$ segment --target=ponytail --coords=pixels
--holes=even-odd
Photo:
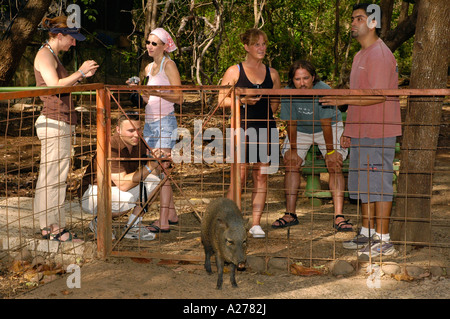
[[[68,27],[67,22],[67,17],[65,16],[57,16],[59,17],[52,18],[44,17],[44,18],[41,23],[42,27],[47,30],[59,28],[66,28]],[[55,33],[49,32],[49,37],[52,38],[57,36],[57,33]]]

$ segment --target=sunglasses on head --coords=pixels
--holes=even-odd
[[[158,43],[154,42],[151,42],[147,40],[146,42],[145,40],[146,45],[150,45],[150,44],[155,47],[158,46]]]

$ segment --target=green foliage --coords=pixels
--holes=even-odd
[[[95,3],[96,0],[80,0],[80,1],[83,5],[84,3],[85,9],[83,12],[84,15],[87,16],[87,19],[94,22],[96,21],[98,13],[98,11],[92,7]],[[74,3],[78,2],[76,1],[78,0],[74,0]]]
[[[295,0],[267,0],[262,11],[262,17],[257,26],[268,34],[269,44],[265,63],[278,70],[283,81],[287,81],[287,74],[290,66],[296,59],[308,59],[316,66],[319,76],[334,86],[346,79],[354,55],[359,48],[359,44],[350,38],[350,18],[355,0],[340,0],[338,9],[339,29],[336,37],[336,1],[320,0],[299,1]],[[178,0],[171,2],[164,18],[159,21],[167,2],[158,1],[158,26],[165,28],[176,38],[178,50],[171,54],[179,69],[183,81],[197,83],[195,57],[202,54],[201,67],[203,72],[202,79],[208,79],[202,84],[218,84],[228,67],[245,59],[245,52],[239,36],[247,29],[254,27],[255,19],[253,9],[253,1],[243,0],[219,0],[218,4],[223,10],[221,31],[215,37],[211,46],[204,52],[202,45],[211,33],[208,23],[214,24],[217,11],[212,0]],[[133,0],[133,21],[136,27],[131,48],[120,51],[126,63],[138,58],[146,53],[142,35],[145,34],[145,12],[143,8],[147,1]],[[401,74],[408,74],[410,70],[413,40],[412,39],[401,46],[395,53]],[[84,4],[84,13],[92,22],[98,17],[98,13],[94,8],[94,3],[99,4],[107,0],[77,0]],[[401,1],[396,1],[394,6],[392,28],[394,28],[399,15]],[[184,28],[180,29],[181,21],[186,21]],[[337,45],[337,57],[335,57],[335,45]]]

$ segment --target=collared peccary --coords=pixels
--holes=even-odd
[[[241,212],[235,203],[231,200],[225,198],[221,198],[211,202],[207,208],[205,216],[203,217],[201,229],[201,237],[205,252],[205,269],[210,274],[212,274],[210,257],[215,254],[218,274],[217,289],[221,289],[223,281],[223,271],[225,263],[231,263],[231,268],[230,281],[233,287],[237,287],[235,276],[236,266],[240,269],[245,268],[246,256],[246,246],[247,236],[246,223],[242,216]]]

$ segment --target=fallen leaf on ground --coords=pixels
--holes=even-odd
[[[15,273],[18,274],[22,273],[26,271],[31,268],[31,264],[25,261],[17,260],[13,262],[14,263],[10,266],[10,270]]]
[[[172,270],[175,272],[180,272],[184,271],[184,268],[182,267],[178,267]]]
[[[176,260],[169,260],[164,259],[160,260],[157,264],[158,265],[170,265],[177,264],[180,262]]]
[[[313,268],[309,268],[296,264],[291,264],[290,267],[290,272],[295,275],[304,276],[309,276],[320,275],[323,273]]]
[[[59,274],[63,274],[65,272],[64,269],[60,268],[56,268],[58,269],[47,270],[42,272],[45,276],[50,276]]]
[[[143,264],[146,263],[150,263],[151,261],[151,259],[143,258],[131,257],[130,259],[134,262]]]
[[[398,281],[413,281],[414,279],[414,278],[410,276],[406,273],[402,273],[400,274],[396,274],[394,275],[393,273],[392,277]]]
[[[72,293],[73,292],[68,290],[64,290],[60,292],[64,295],[68,295]]]

